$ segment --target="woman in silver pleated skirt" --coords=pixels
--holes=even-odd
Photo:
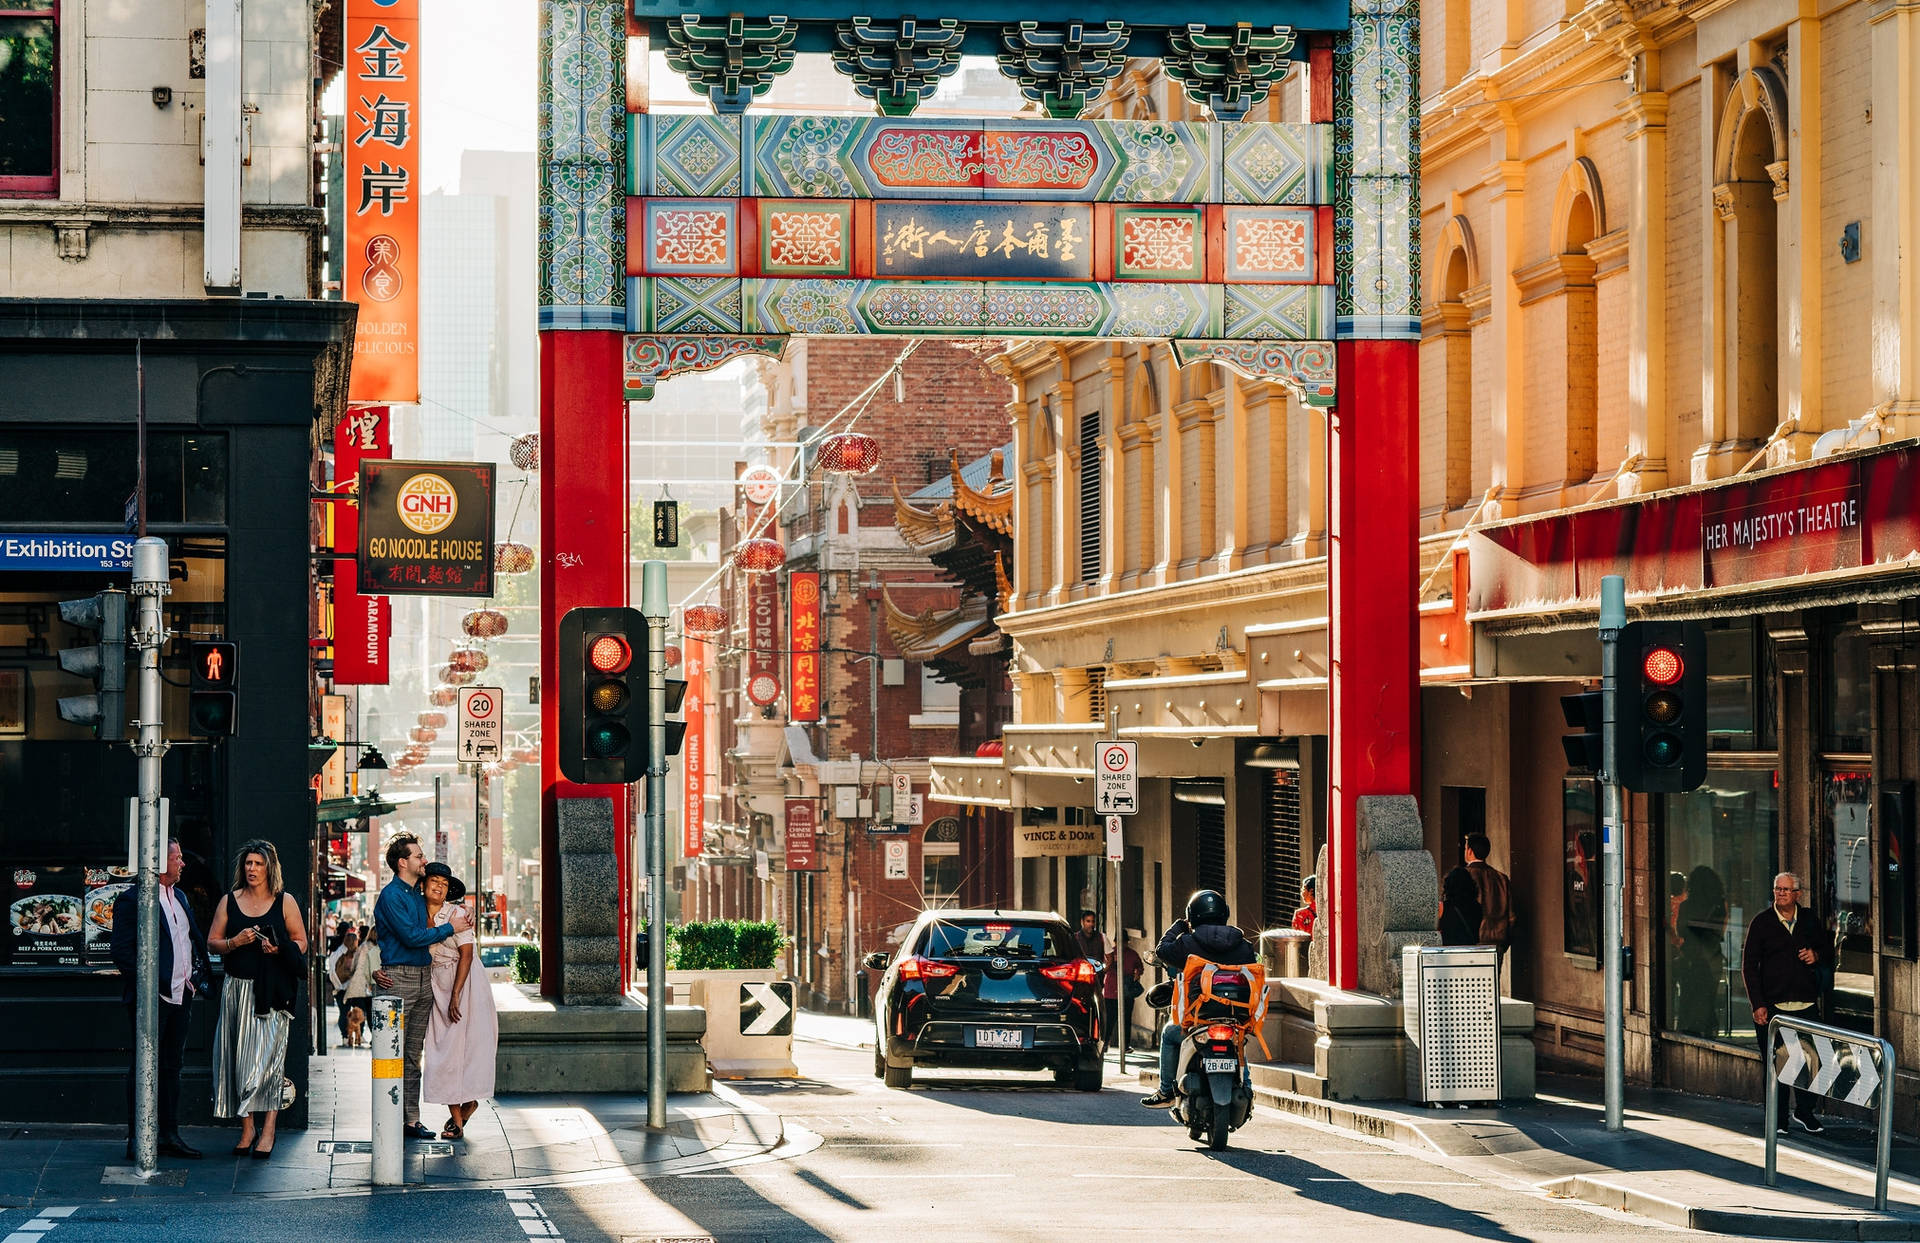
[[[225,982],[214,1044],[213,1071],[213,1112],[217,1117],[232,1118],[254,1113],[278,1110],[281,1106],[283,1070],[291,1028],[291,1014],[275,1009],[262,1016],[255,1014],[253,979],[228,977]]]

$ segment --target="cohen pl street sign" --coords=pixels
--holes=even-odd
[[[485,597],[493,595],[494,516],[493,491],[495,466],[488,463],[447,463],[362,459],[359,478],[360,513],[357,588],[364,595],[406,594]]]
[[[1138,793],[1137,766],[1137,743],[1103,741],[1095,745],[1096,813],[1103,815],[1113,814],[1126,815],[1136,813]]]

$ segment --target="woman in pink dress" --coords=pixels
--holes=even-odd
[[[494,1090],[498,1023],[489,980],[476,961],[475,935],[470,929],[431,946],[431,980],[435,1003],[423,1051],[421,1087],[422,1100],[449,1106],[450,1117],[441,1135],[448,1140],[462,1140],[465,1124]],[[450,922],[453,910],[465,895],[465,885],[441,862],[428,864],[421,884],[431,925]]]

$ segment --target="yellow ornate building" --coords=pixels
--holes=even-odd
[[[1598,673],[1595,594],[1601,573],[1624,573],[1635,616],[1699,618],[1708,628],[1712,750],[1707,784],[1692,794],[1631,798],[1628,845],[1629,1072],[1638,1079],[1742,1095],[1757,1090],[1739,948],[1775,869],[1797,870],[1841,951],[1829,1017],[1892,1038],[1905,1061],[1920,1055],[1913,989],[1920,900],[1909,874],[1920,751],[1917,464],[1903,441],[1920,430],[1920,5],[1872,0],[1823,6],[1774,0],[1665,4],[1434,0],[1422,23],[1421,802],[1429,848],[1444,871],[1467,832],[1486,831],[1520,906],[1510,988],[1538,1005],[1537,1051],[1545,1064],[1597,1065],[1600,1001],[1592,776],[1567,769],[1558,699]],[[935,798],[1011,809],[1022,903],[1061,908],[1108,903],[1105,864],[1021,837],[1018,824],[1092,821],[1092,746],[1109,734],[1141,743],[1142,796],[1118,897],[1129,928],[1155,936],[1197,884],[1223,886],[1243,926],[1283,924],[1325,830],[1326,678],[1325,414],[1285,389],[1202,364],[1181,368],[1160,345],[1027,343],[997,360],[1009,382],[1015,546],[1003,631],[1012,638],[1015,711],[1002,758],[935,761]],[[1107,97],[1113,115],[1185,118],[1188,105],[1152,73],[1132,73]],[[1300,119],[1305,91],[1296,78],[1264,105],[1266,119]]]

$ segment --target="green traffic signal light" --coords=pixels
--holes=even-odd
[[[625,727],[616,721],[605,720],[588,724],[585,733],[585,743],[590,754],[599,759],[611,759],[622,755],[631,744],[631,736]]]
[[[229,737],[233,734],[237,715],[237,695],[230,691],[211,691],[195,690],[190,693],[188,719],[188,732],[194,736],[207,737]]]

